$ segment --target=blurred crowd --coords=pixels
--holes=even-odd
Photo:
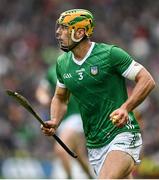
[[[36,90],[39,84],[45,75],[46,71],[51,64],[55,62],[57,57],[61,52],[58,48],[55,38],[55,25],[58,15],[63,11],[74,8],[84,8],[93,12],[95,18],[96,26],[92,41],[105,42],[111,44],[115,44],[127,50],[133,57],[147,68],[152,74],[157,84],[156,88],[151,94],[135,111],[139,117],[143,135],[144,142],[143,157],[155,156],[154,161],[157,159],[159,163],[159,150],[159,115],[158,111],[159,107],[159,52],[159,1],[145,0],[65,0],[0,0],[0,89],[0,166],[6,158],[14,156],[22,157],[31,156],[41,159],[49,159],[53,157],[52,146],[53,141],[43,136],[40,131],[40,126],[31,115],[5,93],[6,88],[18,92],[25,96],[44,120],[49,119],[49,107],[40,105],[35,95]],[[129,91],[134,84],[128,82]]]

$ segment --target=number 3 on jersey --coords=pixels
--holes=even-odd
[[[82,80],[83,78],[83,72],[78,72],[79,77],[78,80]]]

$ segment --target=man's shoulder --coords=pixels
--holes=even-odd
[[[102,48],[106,50],[112,50],[110,49],[116,45],[104,43],[96,43],[96,47],[101,49]]]

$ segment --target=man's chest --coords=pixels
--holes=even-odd
[[[103,83],[109,78],[110,74],[110,68],[109,64],[108,64],[103,61],[96,61],[89,63],[90,62],[86,62],[80,66],[76,64],[70,64],[65,67],[63,72],[62,75],[63,81],[66,87],[72,91],[80,90],[81,88],[84,89],[92,89],[92,88],[100,86]]]

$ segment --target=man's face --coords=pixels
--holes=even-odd
[[[56,33],[56,37],[59,43],[60,47],[67,47],[71,45],[72,43],[70,36],[68,27],[64,25],[57,25]]]

